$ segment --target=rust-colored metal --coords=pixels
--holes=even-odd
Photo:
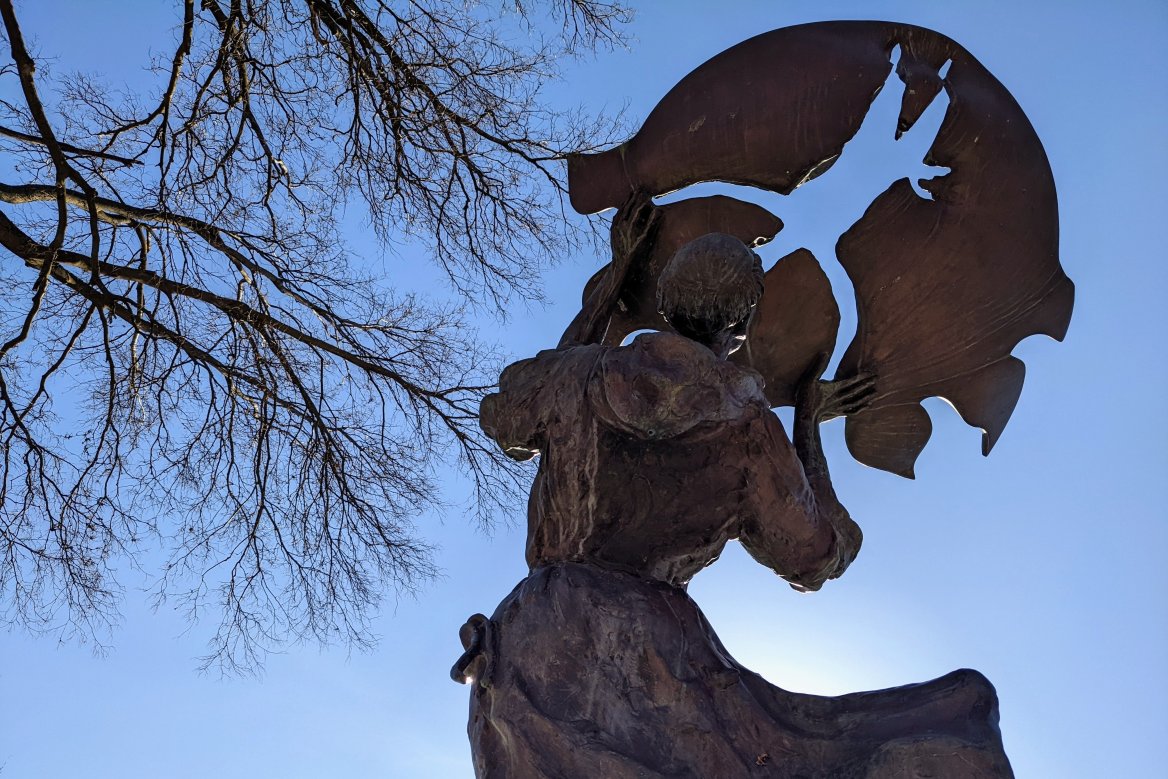
[[[655,240],[646,262],[631,270],[622,286],[617,308],[613,311],[604,343],[617,346],[630,333],[641,329],[671,330],[658,312],[656,305],[657,281],[664,266],[679,248],[707,233],[720,232],[735,236],[751,247],[771,240],[784,227],[781,220],[760,206],[725,196],[719,196],[693,198],[659,207],[660,217]],[[611,263],[601,268],[586,284],[582,300],[587,301],[610,267]]]
[[[482,428],[512,457],[540,459],[528,507],[527,576],[490,617],[473,615],[460,634],[465,651],[451,675],[473,685],[469,728],[477,773],[481,777],[762,777],[1007,779],[1012,776],[997,724],[997,694],[979,673],[959,671],[928,683],[831,698],[785,692],[733,661],[684,589],[690,578],[737,538],[753,558],[804,591],[842,575],[861,547],[862,532],[836,497],[819,437],[819,422],[846,416],[849,451],[862,462],[907,476],[929,436],[930,421],[919,400],[934,394],[984,430],[988,453],[1014,408],[1023,380],[1023,364],[1009,354],[1019,340],[1034,333],[1063,337],[1072,306],[1073,288],[1057,262],[1057,209],[1051,171],[1030,123],[1004,88],[972,56],[943,35],[908,25],[874,22],[822,23],[777,30],[723,52],[683,79],[621,148],[569,161],[572,204],[585,213],[614,207],[613,259],[585,289],[584,306],[556,347],[511,365],[500,376],[499,392],[483,399]],[[804,248],[784,256],[764,275],[748,247],[773,238],[783,222],[765,208],[727,196],[692,198],[656,207],[650,197],[714,179],[786,193],[824,172],[856,132],[901,47],[897,72],[906,85],[896,133],[907,131],[943,89],[950,101],[926,162],[952,168],[943,178],[921,183],[932,199],[918,195],[906,179],[892,184],[838,241],[837,257],[855,284],[859,329],[830,382],[821,380],[841,317],[825,272]],[[793,444],[771,407],[795,405]],[[632,330],[675,327],[617,346]]]
[[[880,22],[826,22],[775,30],[730,48],[693,71],[663,98],[632,139],[614,150],[570,159],[569,182],[573,206],[585,213],[620,205],[636,187],[661,195],[704,180],[745,184],[785,194],[827,170],[858,130],[870,104],[890,73],[892,48],[901,47],[897,73],[906,85],[896,135],[908,130],[943,89],[950,105],[925,162],[952,169],[946,176],[921,183],[934,199],[917,196],[907,180],[896,181],[840,239],[836,254],[855,286],[859,323],[856,337],[845,353],[836,378],[869,372],[876,375],[877,396],[869,408],[846,421],[849,451],[863,463],[909,477],[932,428],[920,401],[929,396],[945,397],[969,424],[983,428],[986,454],[1000,436],[1020,393],[1024,366],[1009,353],[1026,336],[1042,333],[1060,340],[1066,332],[1073,302],[1073,285],[1059,266],[1057,203],[1049,164],[1032,126],[1007,90],[966,50],[940,33],[909,25]],[[775,304],[760,310],[748,341],[751,365],[776,385],[767,391],[774,405],[790,404],[790,378],[815,359],[793,348],[820,349],[831,306],[784,318],[783,298],[821,297],[814,274],[805,274],[813,290],[792,287],[776,294],[770,285],[793,282],[772,271],[766,294]],[[652,297],[633,292],[623,303],[642,312]],[[700,228],[736,233],[705,214]],[[798,336],[801,327],[816,328],[815,335]]]
[[[767,271],[764,292],[751,323],[745,347],[731,355],[733,361],[753,368],[763,376],[767,399],[773,407],[795,405],[797,384],[821,355],[834,350],[840,319],[840,313],[828,279],[814,255],[808,249],[799,249],[782,258]]]
[[[527,559],[532,571],[489,617],[473,615],[460,634],[465,652],[451,671],[457,680],[473,684],[469,731],[479,779],[726,777],[888,778],[899,776],[943,776],[953,779],[1007,779],[1013,776],[1001,744],[996,693],[984,676],[963,670],[928,683],[838,697],[803,695],[777,687],[734,662],[684,588],[735,537],[753,558],[801,589],[815,589],[843,573],[859,548],[862,534],[831,491],[815,429],[828,408],[808,399],[805,384],[818,385],[816,376],[804,377],[797,406],[794,447],[770,407],[756,372],[733,364],[704,344],[674,333],[652,333],[624,347],[584,344],[548,350],[509,366],[480,410],[483,429],[514,458],[541,457],[528,508]]]
[[[783,28],[753,38],[722,52],[687,75],[657,104],[635,136],[617,148],[594,155],[577,156],[569,161],[569,189],[573,207],[585,214],[621,205],[631,187],[639,187],[660,195],[703,181],[723,181],[754,186],[785,194],[827,170],[856,131],[891,69],[890,52],[900,31],[919,30],[919,34],[942,37],[921,29],[875,22],[836,22]]]
[[[810,251],[802,248],[783,258],[767,272],[766,290],[751,324],[747,347],[735,353],[733,361],[757,369],[765,379],[767,396],[773,407],[794,405],[794,388],[818,354],[834,350],[840,317],[828,279]],[[660,217],[655,239],[646,262],[630,270],[624,281],[603,342],[609,345],[619,345],[629,334],[639,330],[673,330],[657,310],[655,293],[662,268],[681,246],[713,231],[733,235],[751,247],[771,241],[784,226],[781,220],[760,206],[722,195],[691,198],[659,207]],[[600,269],[585,286],[582,298],[586,303],[611,267],[611,262]]]

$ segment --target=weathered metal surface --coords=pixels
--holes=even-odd
[[[465,652],[451,674],[474,685],[469,730],[479,779],[555,777],[863,777],[897,776],[918,768],[949,777],[1011,777],[997,727],[997,698],[988,681],[966,670],[927,684],[833,698],[788,693],[736,664],[683,589],[695,572],[715,561],[730,538],[738,538],[751,556],[801,589],[814,589],[842,574],[858,550],[861,533],[830,490],[814,430],[823,409],[811,409],[811,427],[798,427],[808,396],[801,384],[794,448],[770,408],[757,373],[733,364],[704,344],[669,332],[641,336],[628,346],[579,345],[550,350],[512,365],[501,375],[499,392],[484,400],[480,416],[484,429],[513,457],[541,456],[528,513],[527,560],[533,571],[487,620],[476,614],[461,632]],[[742,274],[714,274],[735,284],[758,284]]]
[[[613,311],[604,344],[618,345],[629,333],[644,329],[671,330],[657,310],[656,301],[657,281],[664,266],[679,248],[705,234],[719,232],[735,236],[749,246],[772,240],[783,226],[782,221],[760,206],[723,196],[693,198],[660,206],[660,218],[655,240],[646,262],[633,269],[625,280],[617,309]],[[586,284],[583,295],[586,302],[612,263],[601,268]]]
[[[591,565],[564,563],[538,568],[503,601],[490,620],[478,662],[489,670],[473,680],[469,728],[478,779],[681,779],[783,779],[1000,778],[1013,776],[1000,743],[997,695],[988,681],[975,671],[961,670],[927,683],[832,698],[785,691],[739,665],[723,647],[696,604],[679,588]]]
[[[588,562],[681,586],[718,556],[729,539],[738,538],[752,555],[792,582],[810,590],[842,572],[839,559],[852,560],[855,548],[838,554],[839,545],[859,535],[847,513],[833,501],[817,501],[807,485],[800,462],[777,417],[771,412],[757,375],[722,359],[700,344],[672,333],[641,336],[628,347],[589,345],[546,351],[508,367],[501,377],[499,393],[485,398],[480,415],[483,429],[509,453],[540,453],[539,469],[528,507],[527,561],[532,568],[563,561]]]
[[[568,166],[572,205],[586,213],[621,204],[632,187],[663,194],[702,181],[726,181],[786,193],[828,169],[860,126],[871,102],[890,72],[892,48],[901,47],[897,72],[905,86],[896,135],[908,130],[942,89],[950,104],[926,162],[953,169],[947,176],[920,183],[934,199],[917,196],[906,179],[894,183],[840,239],[836,254],[854,283],[860,327],[841,363],[837,378],[871,371],[877,378],[877,397],[869,409],[847,420],[848,448],[859,461],[909,477],[932,428],[920,399],[945,396],[968,423],[985,429],[983,451],[989,452],[1009,418],[1022,386],[1023,365],[1009,354],[1021,339],[1040,332],[1060,340],[1066,332],[1073,302],[1073,286],[1058,264],[1057,203],[1049,165],[1035,131],[1007,90],[967,51],[943,35],[915,26],[882,22],[825,22],[775,30],[730,48],[696,69],[664,97],[632,140],[604,153],[573,158]],[[769,305],[752,326],[751,364],[773,381],[784,382],[815,357],[777,346],[781,337],[817,349],[822,337],[796,338],[799,322],[771,323],[779,308]],[[768,391],[776,405],[791,402],[789,389]],[[706,218],[702,228],[731,233],[735,230]],[[822,327],[822,317],[809,317],[807,327]],[[624,301],[631,308],[644,308],[638,301]]]
[[[766,290],[751,324],[747,347],[734,354],[734,362],[757,369],[766,381],[766,394],[773,406],[794,405],[794,387],[818,354],[832,351],[835,346],[840,314],[830,284],[814,256],[804,248],[784,257],[767,272]],[[634,267],[626,278],[603,343],[618,346],[629,333],[644,329],[673,330],[657,310],[656,290],[662,268],[681,246],[711,232],[727,232],[752,247],[770,241],[783,227],[781,220],[758,205],[724,196],[696,197],[660,206],[660,219],[648,260]],[[603,266],[586,284],[581,300],[587,301],[612,265]]]
[[[1061,341],[1069,323],[1075,290],[1059,264],[1057,202],[1052,174],[1040,142],[1017,103],[983,66],[955,45],[916,36],[902,45],[901,68],[907,69],[906,107],[900,126],[910,125],[920,111],[907,97],[926,93],[945,59],[953,60],[943,84],[951,99],[946,116],[925,162],[951,168],[949,175],[920,183],[934,199],[918,197],[906,179],[896,182],[873,202],[862,218],[840,238],[836,253],[855,285],[860,326],[839,367],[841,376],[863,369],[877,374],[877,397],[870,409],[847,420],[848,447],[860,461],[911,477],[914,461],[928,439],[930,424],[918,401],[928,396],[946,397],[967,423],[983,429],[983,453],[988,455],[1011,415],[1022,388],[1025,366],[1009,353],[1024,337],[1042,333]]]
[[[845,572],[863,536],[833,491],[818,432],[819,421],[843,414],[850,451],[862,462],[908,476],[931,431],[920,399],[940,394],[985,433],[987,454],[1018,401],[1024,367],[1009,352],[1028,334],[1064,335],[1074,295],[1057,257],[1057,208],[1050,169],[1034,131],[1007,91],[963,48],[931,30],[880,22],[845,22],[780,29],[731,48],[694,71],[665,97],[632,140],[615,150],[570,161],[571,202],[582,212],[621,206],[613,225],[614,261],[589,282],[583,307],[556,348],[510,366],[481,408],[481,426],[513,458],[541,457],[528,508],[530,573],[489,618],[475,614],[460,633],[465,651],[451,673],[473,686],[469,732],[479,777],[784,777],[860,779],[909,776],[990,779],[1013,777],[997,728],[997,694],[980,674],[962,670],[929,683],[831,698],[785,692],[735,663],[683,587],[735,537],[760,562],[800,589],[815,589]],[[818,378],[835,341],[840,314],[825,274],[808,250],[791,252],[767,272],[759,298],[761,265],[748,248],[780,231],[782,220],[760,207],[728,196],[693,198],[654,208],[649,197],[710,179],[746,184],[785,194],[828,169],[855,132],[890,71],[890,53],[898,45],[904,91],[897,135],[908,129],[943,90],[950,104],[926,161],[952,171],[922,184],[932,199],[917,194],[906,179],[893,183],[840,239],[836,255],[855,285],[859,327],[832,383]],[[795,404],[794,446],[770,407]],[[619,345],[637,329],[665,330]]]
[[[635,136],[619,147],[598,154],[577,156],[569,161],[569,190],[573,206],[584,214],[620,205],[633,185],[661,195],[701,181],[726,181],[786,193],[826,170],[857,131],[870,104],[891,70],[889,55],[898,30],[919,29],[874,22],[834,22],[784,28],[760,35],[722,52],[686,76],[652,110]]]
[[[799,249],[781,259],[767,271],[764,292],[751,323],[745,346],[731,356],[731,360],[757,370],[764,378],[766,395],[772,407],[795,405],[795,387],[820,355],[834,350],[840,318],[839,310],[828,279],[815,257],[809,250]]]

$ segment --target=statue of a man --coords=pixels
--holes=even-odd
[[[612,277],[594,293],[557,348],[509,366],[481,409],[481,425],[512,457],[541,457],[529,504],[527,558],[531,571],[489,619],[476,615],[463,632],[467,651],[454,673],[474,683],[470,732],[479,777],[588,777],[889,776],[906,765],[945,768],[944,776],[1010,776],[996,727],[997,700],[989,683],[973,671],[961,671],[924,685],[832,699],[788,693],[740,666],[730,657],[684,588],[693,575],[718,557],[727,541],[738,538],[752,556],[801,590],[814,590],[843,573],[860,548],[861,534],[833,491],[817,430],[821,420],[859,411],[871,395],[870,375],[832,383],[819,380],[827,358],[799,384],[793,447],[763,394],[762,377],[725,359],[739,346],[762,287],[762,262],[740,240],[715,232],[684,246],[671,260],[658,281],[658,307],[675,332],[643,333],[627,346],[598,345],[621,284],[653,239],[654,205],[640,194],[621,210],[615,223]]]

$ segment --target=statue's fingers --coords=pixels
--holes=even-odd
[[[876,396],[876,389],[874,385],[870,384],[865,384],[848,388],[840,392],[836,397],[837,403],[841,406],[851,406],[867,404]]]
[[[627,232],[628,240],[635,244],[640,244],[650,237],[660,221],[660,209],[656,208],[650,199],[637,205],[635,210],[629,217],[628,221],[623,228]]]
[[[646,190],[642,189],[638,189],[634,193],[628,205],[631,207],[634,216],[634,220],[638,223],[642,223],[648,219],[655,209],[652,198]]]
[[[876,381],[876,376],[874,373],[866,372],[844,379],[840,379],[835,382],[841,392],[849,392],[859,388],[865,388],[874,386]]]
[[[613,230],[627,230],[631,227],[635,227],[643,219],[646,203],[651,204],[651,200],[643,190],[636,188],[619,208],[613,218],[612,226]]]
[[[841,394],[842,396],[850,399],[874,395],[876,391],[875,383],[866,383],[861,385],[857,385],[845,389]]]
[[[646,240],[651,237],[661,220],[661,211],[650,203],[647,206],[647,210],[642,213],[638,214],[636,226],[638,236],[638,240]]]
[[[867,409],[875,398],[875,393],[871,393],[852,399],[840,404],[839,408],[842,414],[846,416],[856,414]]]
[[[856,400],[874,395],[876,390],[874,382],[864,382],[847,386],[837,387],[835,395],[842,402],[852,402]]]
[[[664,212],[650,201],[647,204],[647,208],[649,209],[647,227],[651,229],[656,227],[662,221]]]
[[[853,415],[866,410],[871,406],[874,397],[867,397],[853,402],[850,402],[842,406],[841,410],[844,415]]]

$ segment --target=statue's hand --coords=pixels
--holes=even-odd
[[[614,217],[611,228],[611,243],[613,268],[622,280],[630,268],[639,262],[647,261],[652,248],[661,219],[661,211],[653,202],[652,197],[647,191],[639,189],[633,192]]]
[[[579,344],[602,343],[614,310],[620,303],[620,295],[631,270],[639,265],[647,265],[661,220],[661,212],[653,203],[651,195],[647,191],[638,189],[633,192],[614,217],[611,228],[612,260],[601,282],[592,292],[580,312],[569,325],[559,342],[561,348]]]
[[[819,381],[822,399],[817,416],[818,421],[824,421],[839,417],[844,417],[858,413],[868,407],[875,395],[875,374],[863,373],[847,379],[831,381]]]
[[[860,528],[845,511],[831,516],[830,520],[834,534],[833,545],[833,558],[815,575],[788,584],[798,592],[809,592],[818,591],[827,580],[840,578],[855,558],[862,544],[863,534]]]
[[[839,417],[858,413],[870,404],[875,395],[875,374],[865,372],[843,380],[824,381],[820,378],[830,358],[825,354],[820,356],[800,382],[797,392],[796,413],[807,421],[817,423]]]

